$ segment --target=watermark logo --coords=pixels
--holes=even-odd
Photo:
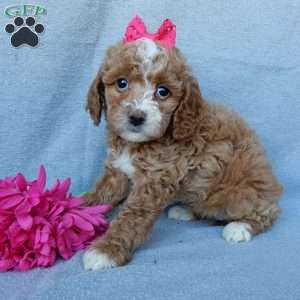
[[[8,7],[5,9],[4,13],[7,17],[14,18],[11,23],[7,24],[5,27],[6,32],[11,35],[10,41],[12,46],[17,48],[22,45],[27,45],[32,47],[36,47],[39,43],[39,35],[45,31],[44,25],[36,21],[42,16],[46,15],[47,12],[45,8],[39,5],[24,4],[26,5],[16,5]]]

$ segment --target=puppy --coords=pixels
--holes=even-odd
[[[249,241],[253,236],[267,229],[277,218],[280,212],[278,202],[282,189],[273,174],[264,150],[255,134],[240,117],[222,106],[208,103],[202,98],[197,81],[177,48],[168,49],[149,39],[143,38],[131,43],[119,43],[108,50],[103,64],[91,86],[88,95],[87,108],[95,125],[99,125],[102,113],[106,116],[108,131],[107,143],[109,147],[104,176],[97,182],[95,190],[84,195],[89,204],[109,203],[115,206],[122,200],[126,199],[124,206],[104,236],[95,240],[92,246],[84,255],[84,267],[88,270],[99,270],[127,264],[134,252],[145,240],[157,218],[167,206],[179,199],[184,204],[184,208],[173,207],[169,212],[169,217],[182,219],[205,218],[227,222],[222,235],[225,240],[231,242]]]

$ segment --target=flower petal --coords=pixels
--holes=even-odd
[[[16,261],[12,258],[8,258],[6,259],[0,259],[0,272],[8,271],[9,270],[15,267],[16,263]]]
[[[26,180],[24,176],[22,175],[24,174],[18,173],[16,177],[16,184],[19,190],[23,192],[24,191],[26,190],[28,185]]]
[[[33,222],[33,219],[31,215],[27,214],[24,214],[20,215],[16,215],[17,220],[21,228],[23,228],[25,230],[30,230],[32,226]]]
[[[60,185],[59,190],[61,194],[65,195],[69,189],[71,183],[71,179],[70,178],[66,178],[68,179],[63,180]]]
[[[75,226],[83,230],[90,231],[92,231],[94,227],[93,226],[90,222],[86,221],[85,219],[78,215],[73,213],[69,213],[73,218],[74,222],[74,226]]]
[[[41,165],[39,171],[39,173],[37,183],[39,190],[42,191],[44,190],[46,183],[46,173],[45,169],[43,165]]]
[[[19,204],[24,200],[24,196],[21,194],[16,194],[4,198],[0,198],[0,209],[7,210],[5,209],[10,209],[15,206]]]

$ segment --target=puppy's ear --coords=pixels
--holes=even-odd
[[[184,94],[178,107],[174,114],[173,121],[173,137],[177,140],[181,140],[186,139],[192,137],[196,128],[197,124],[197,120],[200,116],[202,106],[203,106],[204,102],[201,95],[199,86],[197,80],[190,75],[185,84],[184,90]]]
[[[87,99],[86,110],[89,112],[92,119],[93,120],[95,125],[98,126],[100,122],[102,110],[105,109],[105,92],[104,85],[102,79],[102,74],[101,70],[100,70],[91,85],[88,92]]]

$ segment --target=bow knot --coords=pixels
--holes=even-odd
[[[125,43],[132,42],[142,38],[147,38],[153,41],[158,41],[163,46],[167,48],[172,48],[175,46],[176,36],[176,27],[170,19],[166,19],[155,33],[149,33],[143,21],[139,16],[135,16],[129,23],[127,27],[123,41]]]

